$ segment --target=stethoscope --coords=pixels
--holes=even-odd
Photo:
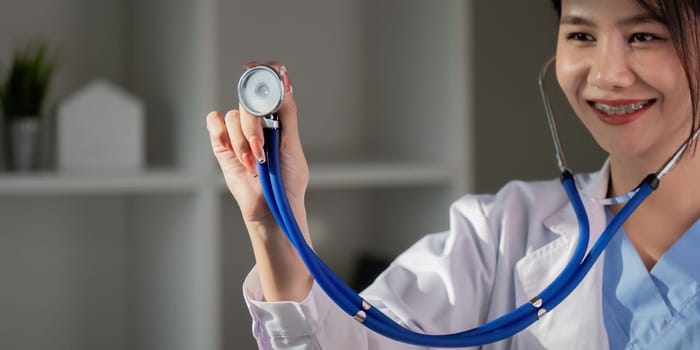
[[[291,210],[283,184],[279,161],[281,124],[276,114],[282,103],[285,91],[281,78],[273,68],[263,65],[253,67],[244,72],[239,81],[238,88],[239,100],[244,108],[253,115],[262,117],[267,161],[257,164],[260,182],[265,199],[273,215],[297,251],[311,274],[321,288],[345,313],[372,330],[395,340],[416,345],[435,347],[469,347],[483,345],[505,339],[519,332],[538,320],[564,300],[579,284],[590,270],[614,235],[633,212],[659,185],[660,179],[674,167],[691,142],[697,138],[700,130],[695,131],[664,164],[660,170],[647,176],[635,189],[619,197],[596,200],[604,205],[625,203],[621,210],[615,215],[586,255],[590,235],[588,217],[572,173],[567,166],[545,82],[547,73],[555,59],[551,58],[544,65],[539,76],[539,87],[555,148],[557,162],[561,175],[560,180],[576,215],[579,228],[578,241],[571,259],[551,284],[527,302],[512,311],[476,328],[454,334],[423,334],[412,331],[395,322],[360,296],[331,271],[306,242]]]

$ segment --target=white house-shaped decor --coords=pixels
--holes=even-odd
[[[143,102],[109,81],[103,80],[95,80],[61,103],[57,117],[57,165],[59,170],[68,172],[85,171],[123,171],[141,170],[144,163],[144,118],[145,110]]]

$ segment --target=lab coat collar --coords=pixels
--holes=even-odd
[[[556,309],[549,312],[542,318],[516,337],[516,342],[520,348],[535,349],[541,348],[550,349],[608,349],[607,335],[602,316],[602,255],[589,273],[569,297],[564,300]],[[570,259],[578,239],[578,223],[568,199],[564,205],[545,220],[543,230],[557,234],[559,237],[529,253],[516,264],[516,297],[521,302],[526,301],[535,296],[553,281]],[[589,197],[604,198],[607,193],[609,174],[609,163],[607,160],[601,170],[592,174],[575,176],[589,218],[590,232],[589,249],[598,238],[606,224],[605,208]]]
[[[575,179],[579,188],[579,192],[589,217],[589,223],[591,230],[591,239],[589,243],[589,249],[601,233],[594,229],[604,227],[606,218],[603,206],[595,202],[592,198],[604,198],[607,196],[609,181],[609,171],[610,169],[609,160],[606,160],[602,168],[597,172],[590,174],[576,175]],[[551,216],[544,221],[545,227],[553,233],[564,236],[578,235],[578,223],[570,202],[566,201],[564,205]]]

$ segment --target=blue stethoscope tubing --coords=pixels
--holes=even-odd
[[[257,165],[261,185],[264,197],[273,215],[296,250],[321,289],[346,313],[374,331],[395,340],[416,345],[438,347],[470,347],[491,343],[508,338],[526,328],[559,304],[579,285],[614,235],[633,212],[658,186],[659,180],[655,174],[651,174],[641,182],[635,193],[611,221],[586,255],[590,235],[588,217],[573,176],[568,170],[562,173],[561,182],[573,207],[579,226],[579,237],[570,261],[550,285],[534,298],[510,312],[483,325],[463,332],[448,334],[422,334],[407,329],[400,325],[367,302],[332,272],[307,243],[294,217],[287,198],[282,179],[279,162],[280,142],[280,128],[264,128],[267,161]]]

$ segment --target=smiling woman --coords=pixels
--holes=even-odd
[[[689,89],[685,73],[672,42],[670,32],[661,20],[647,13],[635,2],[615,2],[602,6],[564,1],[557,48],[557,76],[567,98],[576,113],[598,142],[610,154],[614,168],[618,158],[645,160],[649,172],[660,164],[687,138],[687,131],[693,129]]]
[[[610,181],[607,191],[609,196],[619,195],[629,190],[643,173],[653,171],[697,130],[700,71],[698,56],[700,34],[698,24],[700,8],[697,1],[584,1],[565,0],[553,2],[560,14],[560,30],[557,47],[557,73],[559,82],[571,106],[598,143],[609,153]],[[697,334],[698,321],[681,322],[677,319],[697,319],[698,305],[691,307],[694,311],[680,310],[697,292],[696,287],[687,295],[685,285],[698,286],[699,276],[689,267],[698,263],[692,257],[700,242],[697,221],[700,215],[699,188],[694,180],[700,173],[700,161],[694,152],[686,153],[676,169],[647,203],[643,204],[626,224],[608,249],[604,265],[603,290],[604,319],[611,347],[624,348],[630,344],[660,348],[695,348],[699,341],[690,334]],[[612,214],[620,209],[620,205],[607,208]],[[679,322],[672,327],[662,325],[672,320]],[[643,316],[643,308],[650,312]]]
[[[495,195],[466,195],[454,203],[450,211],[451,227],[447,232],[426,236],[397,258],[357,300],[348,297],[338,303],[345,309],[364,308],[349,318],[324,293],[337,293],[327,282],[330,276],[306,263],[320,282],[316,283],[273,217],[281,215],[273,205],[267,207],[263,194],[270,192],[256,177],[266,178],[264,162],[281,172],[285,187],[276,184],[274,191],[284,193],[299,225],[291,243],[311,242],[304,199],[309,173],[297,127],[297,104],[291,92],[291,79],[285,65],[270,63],[284,87],[284,97],[278,113],[282,139],[280,148],[264,148],[263,122],[245,109],[210,113],[207,120],[212,146],[233,196],[237,200],[251,240],[257,264],[244,283],[246,301],[253,317],[253,327],[259,346],[266,349],[416,349],[369,331],[361,325],[379,310],[414,332],[433,334],[462,333],[445,338],[506,332],[503,320],[474,329],[521,305],[534,308],[537,322],[510,338],[496,336],[482,349],[520,349],[697,348],[700,344],[700,279],[694,252],[700,249],[700,156],[687,151],[657,189],[622,226],[600,234],[626,207],[586,199],[587,221],[579,232],[576,217],[582,215],[567,202],[567,192],[578,192],[575,187],[562,191],[558,181],[536,182],[512,181]],[[697,49],[699,11],[697,1],[565,0],[553,2],[560,18],[556,57],[556,77],[571,107],[609,157],[600,172],[577,177],[582,192],[600,198],[625,194],[658,168],[690,139],[695,133],[700,70],[694,53]],[[555,310],[544,309],[551,299],[541,297],[569,267],[592,266],[591,271]],[[584,232],[590,227],[592,242],[600,236],[613,238],[604,258],[593,266],[579,253],[588,246]],[[305,263],[312,250],[300,250]],[[375,323],[385,326],[391,322],[381,318]],[[445,342],[446,346],[464,346],[457,342]],[[292,220],[281,220],[288,229]]]
[[[675,59],[679,60],[684,74],[682,78],[686,80],[687,87],[690,91],[691,113],[693,120],[690,129],[690,135],[694,130],[693,126],[697,125],[698,103],[700,99],[700,27],[696,18],[700,10],[700,4],[694,1],[676,0],[659,1],[649,0],[636,0],[640,15],[626,20],[629,26],[636,24],[641,25],[645,23],[652,25],[656,23],[656,31],[667,34],[662,37],[654,35],[654,32],[648,32],[634,33],[630,39],[639,43],[654,41],[664,41],[670,43],[675,51]],[[576,17],[562,16],[562,0],[552,0],[553,6],[561,18],[561,24],[574,21]],[[577,39],[585,39],[581,37]]]

